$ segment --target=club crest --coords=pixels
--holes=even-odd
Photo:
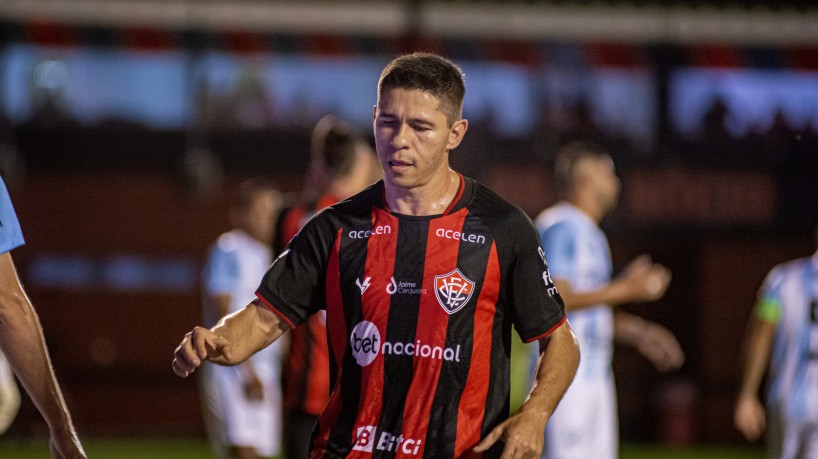
[[[463,308],[468,302],[471,297],[475,287],[475,283],[467,278],[457,268],[449,273],[435,276],[435,294],[438,301],[441,306],[448,314],[452,314]]]

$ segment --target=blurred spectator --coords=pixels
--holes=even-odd
[[[727,103],[723,98],[720,97],[715,99],[709,108],[706,112],[702,121],[703,129],[703,137],[708,140],[720,142],[726,139],[730,138],[727,128],[729,109]]]
[[[29,100],[33,111],[29,123],[50,127],[76,124],[66,108],[65,90],[70,80],[71,73],[67,63],[59,59],[43,59],[34,66],[28,84],[28,90]]]
[[[235,127],[245,129],[259,129],[272,125],[274,120],[274,108],[272,100],[268,93],[265,82],[263,68],[255,66],[247,66],[242,69],[234,87],[230,101],[231,121]]]
[[[734,415],[735,426],[750,440],[758,440],[766,430],[770,458],[792,459],[818,457],[818,251],[812,256],[777,265],[767,276],[759,292],[758,301],[751,317],[744,352],[744,372]],[[759,396],[762,380],[769,367],[770,371],[766,413]],[[818,242],[818,228],[816,228],[816,242]]]
[[[281,451],[281,426],[282,418],[280,380],[280,366],[282,342],[278,342],[237,366],[206,365],[203,370],[202,385],[203,410],[210,440],[217,456],[233,459],[249,459],[278,456]],[[241,184],[237,190],[231,208],[230,217],[233,229],[221,235],[212,246],[204,273],[203,286],[203,321],[209,326],[215,325],[218,319],[241,308],[254,297],[254,292],[267,269],[272,262],[271,239],[274,233],[276,215],[280,211],[281,195],[273,185],[262,181],[251,180]]]

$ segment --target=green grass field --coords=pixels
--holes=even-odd
[[[205,439],[168,439],[146,438],[112,439],[92,438],[83,440],[89,458],[112,459],[212,459]],[[761,459],[765,457],[762,451],[757,448],[730,446],[695,446],[683,449],[662,447],[661,445],[649,445],[623,444],[620,459]],[[0,457],[12,459],[49,459],[48,447],[44,440],[12,440],[0,438]]]
[[[207,442],[203,439],[172,439],[138,438],[121,439],[121,438],[92,439],[84,438],[83,444],[89,458],[114,459],[212,459]],[[43,440],[8,440],[0,438],[0,457],[12,459],[50,459],[47,443]]]

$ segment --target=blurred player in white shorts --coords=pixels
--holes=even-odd
[[[576,377],[546,426],[543,457],[555,459],[604,459],[618,457],[618,429],[615,388],[612,370],[612,352],[614,341],[634,346],[660,370],[676,369],[683,363],[684,355],[673,335],[662,326],[615,308],[624,303],[657,300],[663,296],[670,282],[670,271],[644,255],[631,262],[621,275],[612,280],[612,262],[607,238],[599,226],[600,221],[617,203],[620,187],[611,158],[596,145],[583,143],[571,143],[557,155],[554,169],[556,185],[564,200],[543,211],[535,220],[554,282],[564,300],[568,318],[580,343],[581,358]]]
[[[253,356],[245,363],[231,367],[205,364],[202,375],[202,399],[206,425],[214,450],[219,457],[246,459],[277,456],[281,454],[282,407],[280,381],[281,351],[284,341],[279,341]],[[221,235],[211,248],[204,274],[203,284],[204,304],[203,313],[205,323],[212,327],[220,317],[239,310],[255,297],[255,291],[262,277],[272,262],[271,242],[275,225],[275,218],[281,205],[281,197],[277,190],[265,182],[249,181],[242,184],[237,191],[231,210],[232,230]]]
[[[741,389],[735,409],[734,419],[736,427],[750,440],[756,440],[767,430],[769,458],[804,459],[818,458],[818,251],[812,256],[783,263],[770,270],[760,290],[757,303],[750,321],[749,336],[744,349],[745,366]],[[766,417],[764,406],[758,396],[763,377],[769,366],[770,370]],[[818,227],[815,236],[818,243]]]

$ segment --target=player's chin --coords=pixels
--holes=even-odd
[[[412,188],[414,184],[414,180],[408,174],[402,173],[395,173],[393,172],[388,175],[388,181],[391,185],[403,188]]]

